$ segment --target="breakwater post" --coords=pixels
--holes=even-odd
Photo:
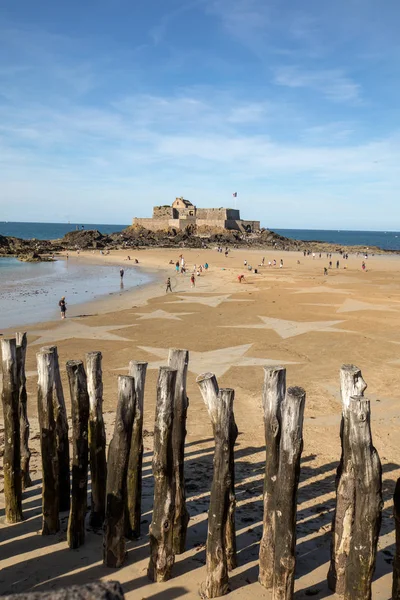
[[[91,481],[91,511],[89,520],[89,524],[94,528],[102,527],[105,516],[106,485],[107,477],[106,448],[106,436],[102,410],[103,398],[102,365],[102,356],[101,352],[91,352],[86,354],[86,362],[87,380],[89,399],[89,450]]]
[[[89,400],[86,374],[81,360],[67,362],[66,366],[70,390],[72,417],[72,500],[68,523],[67,536],[68,544],[71,549],[79,548],[85,541],[85,519],[87,508],[88,455],[88,434]]]
[[[19,391],[17,357],[17,346],[15,338],[1,338],[2,362],[2,400],[4,420],[4,452],[3,461],[4,479],[5,513],[6,522],[11,524],[23,521],[22,508],[22,491],[21,468],[20,437],[19,406]]]
[[[228,574],[229,565],[236,561],[236,551],[235,532],[231,529],[234,524],[234,507],[232,495],[232,479],[235,475],[232,471],[234,467],[233,448],[236,437],[236,432],[233,426],[234,420],[233,411],[234,389],[219,389],[216,377],[211,373],[206,373],[199,376],[197,381],[212,424],[215,443],[214,466],[208,517],[208,530],[206,550],[206,563],[207,571],[206,580],[201,587],[200,594],[206,598],[213,598],[228,594],[229,581]]]
[[[141,532],[141,507],[142,485],[143,442],[144,397],[146,374],[148,362],[131,361],[129,367],[129,375],[134,378],[135,384],[135,394],[136,398],[135,409],[135,416],[133,426],[128,465],[127,484],[127,502],[126,513],[125,534],[128,539],[139,539]]]
[[[121,567],[125,558],[125,520],[127,475],[133,425],[135,414],[135,382],[133,377],[127,376],[118,376],[118,400],[113,437],[109,445],[106,499],[106,515],[104,527],[103,556],[104,565],[110,567]]]
[[[173,525],[175,510],[175,495],[174,466],[172,444],[173,411],[177,371],[167,366],[160,367],[157,386],[156,412],[155,416],[153,462],[154,488],[153,514],[150,529],[150,560],[148,568],[148,576],[150,580],[157,582],[166,581],[171,578],[171,573],[175,560],[173,537]]]
[[[25,367],[27,344],[27,336],[26,332],[17,332],[16,335],[17,366],[19,390],[19,410],[20,432],[21,471],[22,483],[23,490],[32,485],[29,470],[29,466],[31,454],[29,447],[29,434],[30,428],[27,413],[27,401],[26,380]]]

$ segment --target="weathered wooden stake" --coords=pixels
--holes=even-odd
[[[168,366],[177,371],[174,400],[174,409],[172,433],[172,442],[175,478],[175,510],[173,528],[173,536],[174,550],[175,554],[182,554],[185,550],[187,529],[190,517],[186,505],[186,499],[184,469],[184,460],[186,429],[186,423],[187,411],[189,403],[186,391],[187,376],[189,357],[189,351],[180,349],[169,349]]]
[[[281,406],[282,418],[282,425],[279,455],[279,467],[278,471],[279,491],[275,500],[275,549],[272,600],[292,600],[294,591],[296,531],[297,494],[300,471],[300,463],[303,446],[303,436],[302,436],[305,401],[306,393],[301,387],[289,387]]]
[[[173,409],[177,371],[168,367],[160,367],[157,385],[157,393],[154,435],[153,470],[154,480],[154,493],[153,514],[150,529],[150,560],[148,570],[148,576],[150,580],[157,582],[167,581],[171,576],[171,572],[175,559],[173,543],[173,523],[175,511],[175,492],[174,469],[172,446]]]
[[[86,361],[87,381],[90,407],[89,416],[89,451],[91,475],[91,511],[89,519],[89,524],[95,528],[102,527],[105,516],[106,485],[107,477],[106,450],[106,436],[102,410],[103,396],[102,369],[102,356],[101,352],[91,352],[86,354]]]
[[[199,376],[197,380],[212,423],[215,445],[213,480],[212,484],[208,517],[208,531],[206,551],[206,562],[207,572],[206,581],[201,585],[200,594],[203,598],[214,598],[228,594],[228,556],[230,551],[227,547],[227,531],[230,507],[230,496],[232,489],[231,473],[232,451],[231,447],[234,391],[230,389],[223,389],[219,390],[217,381],[214,375],[210,373],[206,373]]]
[[[104,565],[110,567],[121,567],[126,555],[124,534],[125,522],[126,494],[127,473],[135,409],[135,385],[134,378],[129,376],[118,376],[118,400],[113,438],[110,443],[108,455],[108,467],[106,501],[106,518],[104,526],[103,555]]]
[[[275,517],[275,502],[278,485],[279,451],[281,436],[281,410],[286,392],[286,369],[282,367],[266,366],[264,370],[264,382],[262,398],[266,447],[266,458],[264,482],[263,515],[263,532],[260,544],[259,563],[259,581],[267,590],[273,587],[276,528]]]
[[[40,441],[42,465],[42,535],[49,535],[57,533],[60,529],[59,514],[59,491],[57,447],[53,397],[54,391],[54,354],[50,352],[40,352],[36,355],[37,361],[38,383],[38,415],[40,430]]]
[[[24,332],[16,332],[17,356],[17,365],[19,389],[19,410],[20,432],[21,471],[22,485],[22,490],[32,485],[29,470],[29,466],[31,454],[29,447],[29,422],[27,414],[27,400],[26,381],[25,366],[27,346],[27,334]]]
[[[361,370],[354,365],[342,365],[340,372],[340,382],[342,403],[341,438],[341,457],[336,476],[336,507],[332,523],[331,560],[328,575],[328,585],[331,590],[343,596],[345,585],[345,575],[352,532],[352,526],[354,514],[355,486],[353,469],[350,459],[350,450],[348,445],[350,400],[352,396],[362,396],[367,386],[362,376]]]
[[[230,478],[229,503],[225,536],[226,538],[225,543],[228,571],[234,570],[237,566],[237,552],[236,535],[235,514],[236,506],[235,483],[234,447],[238,434],[238,429],[235,421],[233,409],[231,413],[229,436],[229,460]],[[232,401],[232,405],[234,400],[234,392],[232,389],[233,394]]]
[[[40,351],[48,351],[54,354],[54,393],[53,397],[54,401],[54,413],[56,424],[57,448],[58,457],[59,477],[60,512],[67,511],[70,509],[70,454],[68,434],[68,420],[61,378],[59,364],[58,352],[56,346],[49,346],[47,347],[42,347]]]
[[[10,524],[19,522],[23,520],[22,509],[22,494],[20,440],[19,407],[19,395],[16,339],[1,338],[2,360],[2,376],[3,380],[2,397],[4,424],[4,452],[3,461],[4,479],[5,513],[6,522]]]
[[[148,362],[130,361],[129,372],[130,376],[134,378],[136,399],[135,408],[135,416],[133,425],[128,467],[127,480],[127,501],[125,531],[125,536],[129,539],[139,539],[141,531],[141,506],[142,484],[143,441],[144,396],[146,373]]]
[[[393,564],[393,572],[392,595],[392,600],[400,600],[400,477],[396,484],[393,500],[394,504],[394,511],[395,533],[396,537],[395,548],[395,554]]]
[[[377,546],[381,522],[382,500],[382,469],[378,454],[372,443],[372,438],[370,424],[370,402],[361,396],[351,398],[349,410],[348,440],[350,451],[350,460],[353,467],[355,492],[355,505],[349,552],[346,568],[344,596],[344,600],[371,600],[371,586],[373,574],[375,569]]]
[[[85,518],[87,507],[88,456],[88,433],[89,401],[86,375],[82,361],[68,361],[66,367],[69,383],[71,401],[72,417],[72,500],[68,523],[67,536],[68,545],[72,549],[79,548],[85,541]]]

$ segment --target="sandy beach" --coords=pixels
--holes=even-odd
[[[4,331],[4,335],[12,335],[16,329],[28,331],[27,382],[34,486],[23,493],[24,523],[11,526],[4,525],[4,496],[0,494],[0,594],[42,590],[100,579],[119,579],[129,600],[167,600],[198,597],[198,587],[205,578],[205,549],[208,501],[212,475],[213,442],[210,421],[195,381],[200,372],[214,371],[221,387],[235,388],[235,416],[239,431],[235,452],[236,468],[238,567],[230,576],[232,599],[270,598],[257,581],[259,541],[261,536],[263,475],[265,451],[261,403],[264,364],[281,364],[287,368],[288,385],[301,385],[307,392],[304,428],[304,445],[298,503],[296,599],[337,597],[329,592],[326,585],[336,470],[340,456],[339,430],[341,411],[338,370],[344,362],[359,366],[368,385],[365,395],[371,402],[373,440],[382,461],[384,506],[373,598],[379,600],[390,599],[394,530],[391,499],[399,470],[398,429],[400,416],[400,258],[392,256],[369,256],[365,273],[361,268],[362,256],[351,255],[346,262],[338,255],[332,255],[333,267],[325,277],[323,271],[329,259],[304,257],[302,253],[247,250],[232,250],[227,258],[214,250],[149,249],[130,252],[131,259],[154,278],[151,284],[71,308],[65,321],[57,320]],[[53,537],[41,537],[41,472],[36,404],[36,351],[50,343],[58,346],[67,410],[71,411],[64,363],[70,359],[84,359],[86,352],[97,350],[103,353],[104,406],[108,442],[112,434],[118,374],[127,374],[130,359],[149,361],[145,398],[145,442],[143,508],[143,537],[136,542],[129,542],[126,564],[118,571],[102,566],[102,535],[87,528],[86,544],[78,550],[69,551],[66,541],[67,514],[62,514],[61,532]],[[186,471],[188,508],[191,516],[186,552],[176,558],[172,580],[163,584],[149,583],[146,574],[149,554],[148,529],[151,518],[153,487],[151,465],[157,368],[165,363],[169,347],[187,348],[190,352],[188,384],[189,407],[187,424]],[[83,252],[68,259],[94,265],[126,265],[127,250],[104,256]],[[208,263],[211,267],[198,278],[194,290],[190,285],[190,275],[177,275],[171,262],[183,253],[190,273],[194,265]],[[166,294],[164,281],[170,275],[173,292]],[[251,274],[244,266],[245,260],[259,271]],[[3,423],[0,419],[0,449],[3,444]],[[268,267],[268,261],[276,259],[277,266]],[[237,283],[239,274],[245,275],[244,283]]]

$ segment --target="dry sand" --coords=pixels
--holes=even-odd
[[[33,476],[35,485],[23,494],[24,523],[10,526],[0,523],[0,594],[45,589],[100,579],[120,579],[129,600],[198,598],[198,587],[205,577],[205,547],[209,493],[212,475],[213,444],[209,419],[194,379],[203,371],[215,371],[221,386],[235,388],[235,414],[240,433],[236,445],[238,567],[231,575],[231,597],[245,599],[271,597],[257,582],[257,565],[262,516],[262,484],[265,453],[261,407],[262,365],[273,362],[287,366],[288,385],[302,385],[307,392],[301,479],[298,502],[296,599],[336,597],[328,592],[326,582],[329,554],[330,526],[334,505],[334,479],[340,454],[339,429],[341,411],[338,374],[341,363],[353,363],[361,368],[368,387],[366,395],[371,401],[373,438],[383,464],[384,510],[373,596],[376,600],[390,599],[394,531],[392,496],[398,468],[400,329],[400,261],[394,257],[369,257],[366,272],[361,271],[362,257],[353,257],[323,276],[327,258],[304,258],[302,254],[233,250],[227,258],[213,250],[182,250],[188,266],[208,262],[211,269],[196,280],[195,291],[190,288],[189,276],[177,276],[169,260],[176,260],[181,250],[148,249],[129,253],[140,260],[140,266],[158,273],[156,281],[144,288],[69,310],[68,319],[28,327],[29,341],[27,364]],[[87,351],[99,350],[103,353],[104,395],[108,440],[112,433],[118,374],[126,373],[130,359],[149,360],[145,402],[145,449],[143,507],[143,536],[137,543],[129,542],[125,566],[117,571],[102,566],[102,533],[88,530],[85,546],[71,552],[66,545],[67,514],[62,515],[62,531],[55,537],[41,537],[40,459],[36,407],[35,351],[50,342],[58,345],[61,366],[69,359],[83,358]],[[145,574],[148,562],[148,527],[151,520],[152,496],[151,464],[155,390],[158,365],[164,364],[169,346],[189,348],[190,353],[188,430],[186,456],[187,497],[191,516],[186,553],[176,559],[172,580],[164,584],[150,584]],[[115,253],[102,257],[84,253],[69,258],[75,260],[121,264],[128,252]],[[266,261],[283,258],[285,267],[259,268],[259,274],[247,274],[243,267],[244,258],[255,267],[265,254]],[[164,279],[170,274],[174,293],[165,295]],[[236,277],[243,272],[247,283],[239,284]],[[70,409],[65,372],[63,367],[65,394]]]

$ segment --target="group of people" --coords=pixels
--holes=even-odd
[[[192,272],[190,277],[191,287],[194,288],[196,284],[195,276],[200,277],[203,271],[208,271],[209,265],[206,261],[203,266],[201,263],[200,265],[194,264]],[[183,255],[180,255],[175,263],[172,259],[169,264],[174,264],[176,273],[177,274],[185,275],[187,271],[186,262]],[[166,292],[172,292],[171,278],[169,276],[166,281]]]

